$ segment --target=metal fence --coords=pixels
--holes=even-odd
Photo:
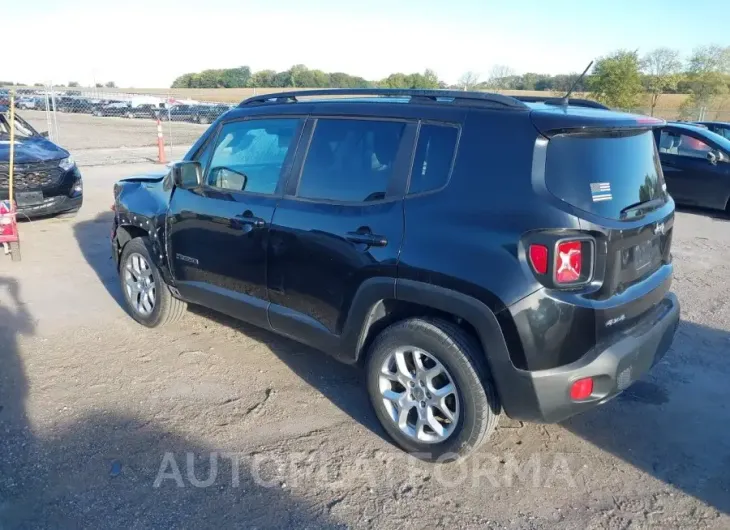
[[[50,140],[68,149],[138,149],[157,146],[159,131],[164,135],[165,157],[169,159],[179,158],[184,152],[216,118],[231,108],[233,103],[199,100],[168,93],[149,94],[123,91],[45,86],[29,88],[0,88],[0,105],[9,105],[11,90],[14,94],[14,103],[18,114],[40,132],[46,133]]]

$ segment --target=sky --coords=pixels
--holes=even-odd
[[[454,84],[465,71],[473,71],[486,78],[493,65],[508,65],[518,73],[532,72],[551,74],[581,72],[589,61],[618,49],[638,49],[641,54],[663,45],[678,49],[686,58],[696,46],[711,44],[730,45],[730,28],[726,18],[728,0],[612,0],[606,1],[520,0],[370,0],[354,2],[327,0],[114,0],[0,0],[0,24],[3,28],[0,80],[26,83],[78,81],[84,85],[113,80],[119,87],[167,88],[177,76],[187,72],[247,65],[256,70],[268,68],[281,71],[297,63],[326,71],[341,71],[375,81],[397,71],[409,73],[431,68],[445,81]]]

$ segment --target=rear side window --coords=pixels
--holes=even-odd
[[[340,202],[366,202],[384,199],[406,123],[389,121],[336,119],[318,119],[303,168],[296,196],[304,198],[328,200]]]
[[[545,173],[546,184],[551,193],[560,199],[580,209],[606,218],[623,219],[622,210],[638,203],[666,197],[663,176],[652,131],[640,131],[621,134],[602,135],[574,134],[553,136],[548,145]]]
[[[410,181],[409,194],[415,194],[442,188],[446,183],[450,175],[458,137],[458,128],[453,126],[429,124],[421,124]]]

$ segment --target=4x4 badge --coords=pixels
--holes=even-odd
[[[665,228],[664,223],[659,223],[655,226],[654,230],[654,234],[657,235],[664,235],[665,233]]]

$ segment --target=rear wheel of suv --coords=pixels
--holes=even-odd
[[[134,238],[124,246],[121,257],[119,274],[121,287],[129,313],[136,320],[147,327],[157,327],[177,321],[185,314],[187,304],[173,296],[150,256],[147,238]]]
[[[444,320],[415,318],[399,322],[390,326],[377,337],[371,348],[367,365],[368,392],[376,413],[384,428],[397,444],[417,457],[426,460],[446,460],[464,456],[479,446],[490,436],[498,421],[500,406],[484,362],[482,362],[483,353],[474,339],[458,326]]]

